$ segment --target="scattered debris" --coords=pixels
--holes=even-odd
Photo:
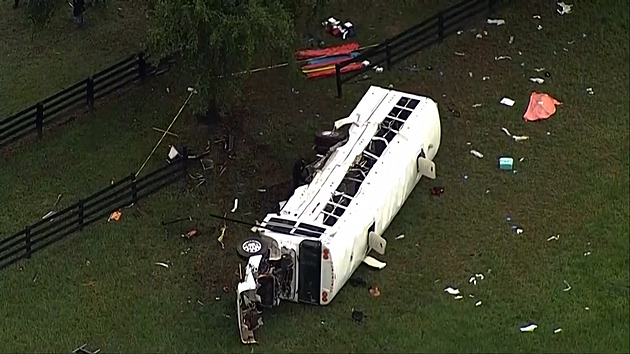
[[[475,103],[477,104],[473,104],[472,107],[473,108],[477,108],[482,106],[482,104],[480,103]]]
[[[571,9],[573,5],[567,4],[563,2],[558,2],[557,4],[560,8],[556,11],[561,15],[562,15],[570,13],[573,10]]]
[[[484,155],[480,152],[476,150],[472,149],[471,151],[470,149],[470,153],[478,158],[480,158],[480,159],[484,157]]]
[[[562,328],[557,328],[553,330],[553,333],[556,334],[560,333],[562,330]]]
[[[198,229],[194,228],[192,229],[186,233],[181,235],[182,238],[186,238],[190,240],[194,239],[198,234]]]
[[[121,217],[122,212],[120,211],[122,210],[118,210],[113,212],[112,212],[108,218],[108,222],[112,220],[115,221],[119,221]]]
[[[383,269],[386,265],[386,263],[385,262],[381,262],[370,256],[367,256],[362,262],[369,266],[381,270],[379,269]]]
[[[513,59],[509,56],[495,56],[494,60],[495,59],[497,61],[506,59],[511,60]]]
[[[512,107],[514,105],[515,101],[507,97],[505,97],[501,99],[500,103],[504,105]]]
[[[552,74],[548,71],[547,71],[544,73],[545,77],[549,78],[551,75]]]
[[[406,236],[403,234],[400,235],[395,237],[395,240],[399,240],[404,238]]]
[[[473,73],[471,72],[468,73],[470,78],[472,78],[473,77]]]
[[[532,332],[539,326],[535,325],[537,324],[531,323],[520,327],[520,331],[523,332]]]
[[[544,83],[544,79],[537,77],[530,77],[529,81],[539,84],[540,84]]]
[[[483,38],[482,34],[481,33],[477,33],[479,34],[476,34],[475,38],[479,39]]]
[[[263,188],[260,188],[256,190],[260,193],[264,193],[267,192],[267,189]]]
[[[372,287],[370,286],[368,290],[369,292],[372,297],[377,297],[381,295],[380,291],[378,287]]]
[[[589,86],[586,90],[586,91],[589,95],[593,95],[594,93],[593,89],[590,87]]]
[[[592,252],[588,251],[586,252],[582,255],[587,256],[591,255],[591,253]]]
[[[225,224],[221,229],[221,231],[220,235],[217,240],[221,245],[221,248],[224,249],[225,249],[225,247],[223,241],[227,227]]]
[[[238,206],[238,198],[235,198],[234,203],[234,205],[232,209],[231,210],[232,214],[233,213],[237,210]]]
[[[485,81],[490,79],[490,77],[488,76],[483,76],[482,79],[482,81]]]
[[[455,55],[460,56],[465,56],[465,53],[463,52],[454,52]]]
[[[481,301],[477,301],[475,304],[476,308],[477,307],[482,305],[482,301],[480,300]]]
[[[564,290],[563,288],[563,291],[566,292],[572,289],[572,288],[569,283],[565,280],[563,280],[564,284],[567,286]]]
[[[532,92],[530,96],[530,101],[526,112],[523,117],[527,121],[535,121],[549,118],[552,115],[556,112],[556,105],[561,105],[562,103],[558,101],[549,95],[545,93]]]
[[[366,317],[362,311],[355,310],[353,307],[352,312],[352,314],[351,315],[353,320],[357,322],[360,322]]]
[[[461,35],[463,32],[463,30],[458,30],[457,33],[457,35]]]
[[[511,134],[505,127],[502,127],[501,130],[507,135],[513,139],[513,140],[518,142],[519,141],[527,140],[530,138],[527,136],[519,136]]]
[[[460,293],[459,289],[454,288],[450,287],[448,287],[444,289],[444,291],[451,295],[456,295],[460,294]]]
[[[200,300],[196,300],[198,301],[196,302],[202,306],[204,306],[204,305]]]
[[[445,189],[443,188],[445,187],[432,187],[430,190],[431,195],[436,196],[441,196],[441,194],[443,194]]]
[[[459,295],[458,295],[454,297],[455,300],[459,300],[463,298],[463,296]]]
[[[538,30],[540,30],[544,27],[543,26],[539,24],[537,27]]]
[[[546,241],[559,240],[560,236],[560,234],[556,234],[558,235],[553,235],[546,239],[548,240]]]
[[[514,36],[510,36],[509,39],[508,43],[511,44],[512,44],[514,40]]]
[[[157,262],[153,264],[160,266],[161,266],[168,269],[169,267],[170,266],[166,263],[162,262]]]
[[[588,306],[586,307],[585,308],[586,311],[590,311],[590,309]]]
[[[537,72],[541,72],[545,70],[545,68],[543,67],[539,68],[534,68],[533,70]]]
[[[507,216],[506,219],[507,222],[511,230],[512,230],[518,235],[523,233],[524,231],[521,227],[516,224],[512,222],[512,218],[509,216]]]
[[[45,219],[50,217],[56,214],[56,211],[52,210],[50,211],[41,218],[44,219]]]
[[[539,15],[533,15],[532,18],[535,19],[541,19],[541,16]]]
[[[224,285],[222,288],[222,291],[227,294],[229,291],[229,287],[228,285]]]
[[[505,20],[501,19],[487,19],[487,24],[494,24],[498,26],[503,25],[505,24]]]

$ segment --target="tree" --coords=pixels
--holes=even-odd
[[[251,69],[253,65],[267,65],[290,57],[295,38],[294,29],[294,20],[296,13],[304,8],[314,7],[323,0],[154,0],[150,11],[149,50],[161,56],[178,51],[183,59],[183,66],[196,80],[194,84],[199,93],[196,108],[214,107],[220,112],[229,111],[232,105],[242,94],[244,76],[233,73]]]

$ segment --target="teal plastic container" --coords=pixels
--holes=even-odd
[[[514,161],[513,158],[509,157],[503,157],[499,158],[499,169],[502,170],[512,170]]]

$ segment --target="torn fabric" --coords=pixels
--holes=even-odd
[[[556,105],[561,105],[562,103],[545,93],[532,92],[530,96],[530,101],[526,112],[523,117],[527,121],[534,121],[546,119],[548,118],[556,112]]]

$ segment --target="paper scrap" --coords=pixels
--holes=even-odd
[[[482,305],[482,301],[477,301],[475,304],[476,308],[477,307]]]
[[[545,83],[543,82],[546,81],[542,78],[536,77],[530,77],[529,81],[539,84]]]
[[[512,134],[504,127],[502,127],[501,130],[507,135],[511,137],[512,137]]]
[[[485,156],[482,153],[476,150],[472,149],[471,151],[470,149],[470,153],[479,158],[483,158]]]
[[[495,56],[495,60],[502,60],[506,59],[511,60],[513,59],[509,56]]]
[[[557,328],[553,330],[553,333],[556,334],[561,332],[562,330],[562,328]]]
[[[460,293],[459,289],[454,288],[450,287],[448,287],[444,289],[444,291],[451,295],[456,295],[460,294]]]
[[[520,326],[520,331],[523,332],[533,332],[538,326],[536,324],[532,323],[521,327]]]
[[[501,99],[500,103],[504,105],[512,107],[514,105],[515,101],[509,98],[505,97]]]
[[[556,234],[558,235],[553,235],[546,239],[548,240],[546,241],[559,240],[560,236],[560,234]]]
[[[232,214],[233,213],[237,210],[238,206],[238,199],[237,197],[234,201],[234,205],[232,209],[231,210]]]
[[[593,95],[594,93],[592,88],[590,87],[589,86],[586,90],[589,95]]]
[[[482,79],[484,81],[488,80],[489,79],[491,78],[488,76],[483,76]]]
[[[513,140],[518,141],[516,142],[521,141],[527,140],[530,138],[527,136],[518,136],[514,135],[512,136]]]
[[[557,8],[557,12],[561,15],[567,14],[571,12],[571,9],[573,5],[570,5],[563,2],[558,2],[557,5],[561,7],[558,10]]]
[[[161,266],[165,268],[169,268],[169,265],[163,262],[156,262],[155,265]]]
[[[487,24],[496,24],[498,26],[505,24],[505,20],[501,19],[487,19]]]
[[[565,280],[563,280],[564,283],[567,287],[564,289],[562,290],[565,292],[570,291],[572,288],[569,283]]]
[[[538,30],[540,30],[544,27],[543,26],[539,24],[537,27]]]
[[[465,53],[463,52],[454,52],[455,55],[461,56],[465,56]]]
[[[455,300],[459,300],[463,298],[463,296],[459,295],[454,297]]]
[[[539,15],[533,15],[532,18],[535,19],[541,19],[541,16]]]
[[[512,44],[514,40],[514,36],[510,36],[509,39],[508,43],[511,44]]]
[[[545,70],[545,68],[543,67],[539,68],[534,68],[534,71],[539,72],[541,72]]]
[[[406,235],[402,234],[400,235],[396,237],[395,236],[395,240],[399,240],[404,238],[405,236]]]

